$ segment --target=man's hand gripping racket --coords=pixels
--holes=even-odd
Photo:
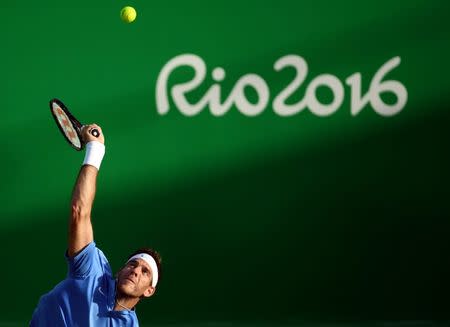
[[[59,129],[70,145],[78,151],[82,150],[86,143],[95,140],[105,143],[101,132],[101,128],[97,125],[83,125],[75,118],[61,101],[57,99],[52,99],[50,102],[50,106],[51,112]]]

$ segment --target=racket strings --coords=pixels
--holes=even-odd
[[[60,127],[62,132],[64,133],[66,137],[75,147],[80,148],[81,146],[81,142],[79,137],[70,119],[66,113],[60,107],[55,104],[54,103],[53,112],[54,114]]]

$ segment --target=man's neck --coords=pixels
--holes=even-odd
[[[114,309],[116,311],[128,310],[132,310],[137,304],[139,302],[139,298],[122,297],[118,295],[117,294]]]

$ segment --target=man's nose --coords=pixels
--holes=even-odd
[[[137,276],[141,271],[141,267],[139,266],[137,266],[133,268],[132,273],[136,275]]]

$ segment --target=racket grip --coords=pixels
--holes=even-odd
[[[93,129],[90,131],[91,135],[93,135],[95,137],[99,137],[100,135],[100,134],[99,130],[95,129]]]

